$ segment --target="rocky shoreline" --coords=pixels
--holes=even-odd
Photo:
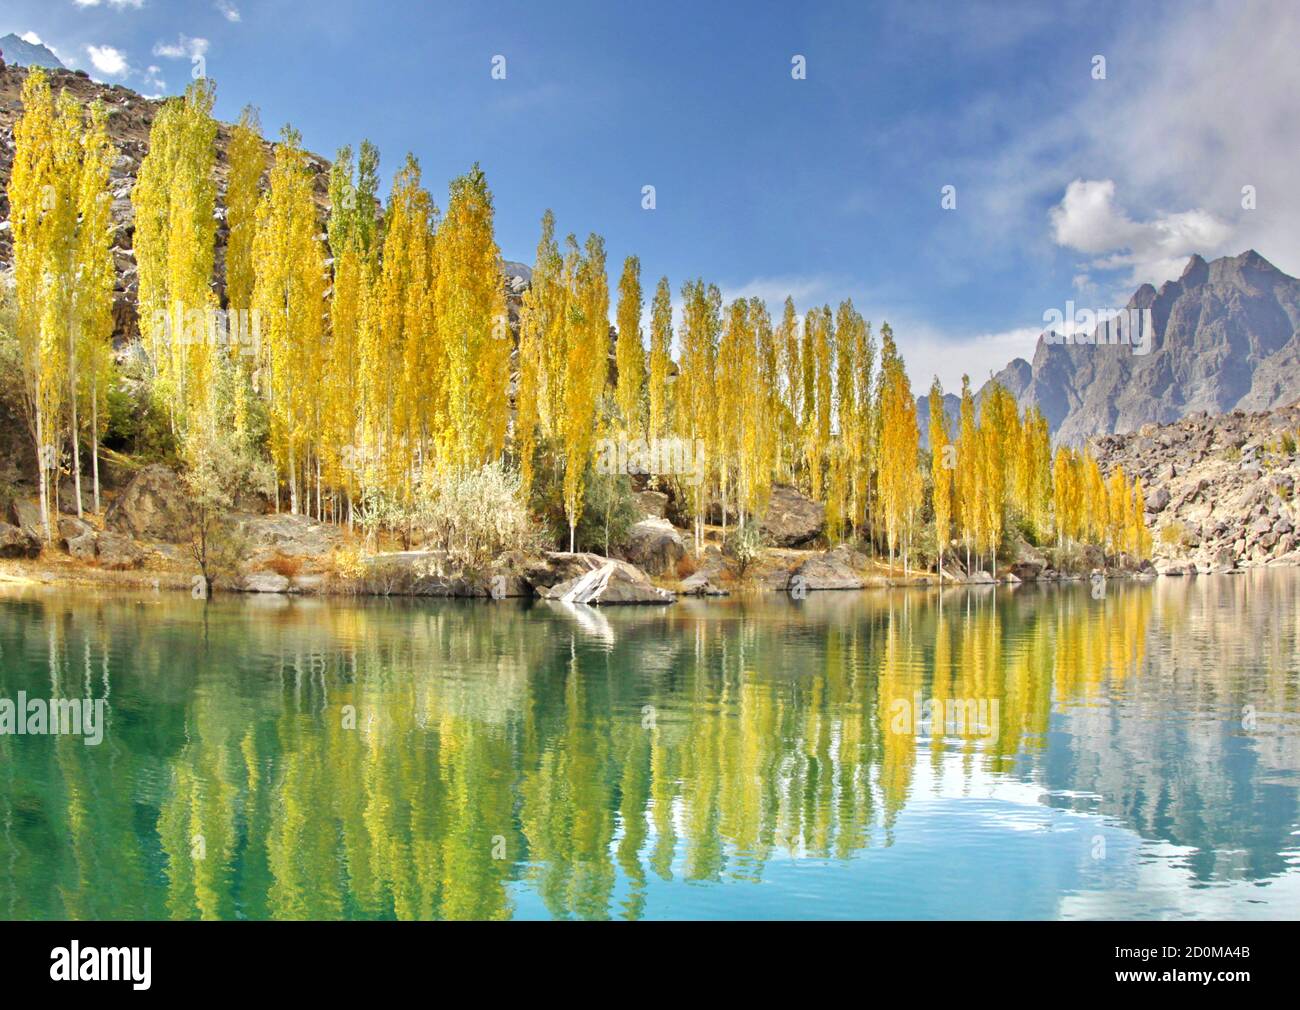
[[[244,546],[236,570],[215,577],[215,591],[269,594],[406,596],[464,598],[538,598],[596,605],[671,603],[680,596],[712,597],[751,592],[803,593],[887,588],[1191,576],[1234,572],[1254,567],[1300,566],[1300,538],[1292,505],[1300,474],[1300,403],[1264,412],[1191,417],[1163,426],[1149,425],[1129,434],[1100,436],[1091,443],[1105,472],[1121,465],[1147,487],[1146,520],[1155,541],[1152,560],[1140,562],[1087,547],[1068,553],[1019,541],[1006,545],[996,571],[962,570],[959,549],[946,554],[943,572],[894,569],[848,544],[826,545],[824,508],[790,487],[776,487],[760,530],[766,546],[745,564],[725,550],[720,510],[715,509],[698,552],[690,534],[675,524],[669,495],[645,489],[636,496],[642,515],[611,555],[547,551],[506,553],[475,573],[452,570],[435,550],[366,551],[358,534],[305,516],[251,510],[223,516]],[[44,546],[39,511],[33,499],[15,494],[0,510],[0,580],[193,589],[198,578],[187,540],[188,505],[175,472],[155,463],[121,475],[102,515],[78,518],[72,494],[62,495],[55,544]]]

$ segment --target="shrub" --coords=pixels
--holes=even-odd
[[[459,570],[478,570],[495,557],[510,550],[527,550],[536,546],[534,529],[523,499],[520,474],[495,461],[478,469],[449,474],[429,474],[420,483],[413,509],[413,525],[426,535],[430,546],[444,552],[450,565]]]
[[[751,522],[745,526],[734,529],[724,540],[723,553],[733,558],[737,563],[740,576],[743,577],[750,566],[759,556],[764,545],[764,540],[759,525]]]
[[[630,478],[625,474],[601,474],[589,463],[584,474],[583,509],[573,537],[576,550],[595,550],[607,554],[607,547],[619,547],[625,542],[629,528],[642,516],[633,492]],[[561,550],[569,550],[570,534],[568,520],[564,506],[562,473],[546,458],[539,454],[529,504],[532,513],[537,516],[551,544]]]
[[[1181,522],[1171,521],[1161,528],[1159,535],[1162,543],[1175,547],[1184,547],[1187,540],[1187,531]]]

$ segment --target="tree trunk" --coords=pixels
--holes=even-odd
[[[40,502],[42,521],[47,542],[52,542],[52,532],[50,518],[49,472],[47,466],[48,461],[44,443],[44,422],[43,413],[38,405],[36,412],[36,454],[38,465],[38,475]]]
[[[74,493],[76,497],[76,509],[78,518],[83,518],[81,487],[81,479],[78,430],[78,420],[76,402],[74,396],[71,408],[73,460],[74,464]]]
[[[101,505],[101,492],[98,457],[98,419],[97,380],[92,386],[92,435],[91,442],[94,500],[94,506],[96,514],[100,514],[102,510]]]

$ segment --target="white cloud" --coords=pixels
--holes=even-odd
[[[843,286],[830,278],[817,276],[756,277],[735,288],[722,288],[724,306],[737,298],[748,298],[759,297],[768,305],[769,311],[779,316],[787,296],[792,297],[801,316],[811,307],[831,301],[834,292]]]
[[[1015,328],[997,332],[976,333],[960,337],[937,331],[925,325],[885,315],[884,319],[889,321],[905,363],[914,395],[925,395],[933,378],[938,377],[945,393],[960,394],[962,374],[969,375],[973,390],[978,391],[985,381],[1016,357],[1032,360],[1038,337],[1043,329],[1041,324]],[[872,328],[878,331],[879,322]]]
[[[130,69],[125,57],[119,50],[110,46],[103,46],[87,45],[85,49],[90,58],[93,67],[101,73],[110,76],[122,76]]]
[[[161,68],[156,65],[149,65],[141,75],[142,79],[148,91],[143,94],[145,98],[158,98],[166,91],[167,85],[162,76]]]
[[[128,8],[133,9],[138,9],[142,8],[144,4],[144,0],[106,0],[107,4],[111,7],[119,10]],[[99,7],[105,0],[74,0],[75,5],[82,8]]]
[[[21,39],[32,45],[43,45],[41,37],[32,31],[27,31],[20,36]]]
[[[241,15],[239,10],[231,0],[215,0],[214,6],[229,22],[236,23],[241,22]]]
[[[1055,240],[1059,245],[1089,254],[1103,254],[1089,262],[1092,268],[1103,270],[1130,268],[1127,283],[1133,286],[1146,282],[1157,284],[1178,275],[1193,252],[1212,257],[1226,250],[1225,245],[1233,235],[1233,228],[1205,209],[1159,214],[1145,221],[1135,221],[1115,202],[1116,186],[1114,180],[1076,180],[1069,184],[1061,201],[1049,214]],[[1088,278],[1086,274],[1075,278],[1075,287],[1082,287]]]
[[[156,43],[153,49],[153,55],[169,59],[196,58],[205,55],[209,47],[209,42],[206,38],[198,37],[191,37],[181,34],[176,43]]]

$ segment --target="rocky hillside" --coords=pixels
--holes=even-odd
[[[1146,424],[1133,433],[1101,436],[1091,441],[1104,473],[1119,465],[1142,478],[1146,491],[1148,525],[1153,531],[1156,570],[1169,574],[1190,573],[1191,564],[1200,572],[1222,572],[1250,566],[1300,564],[1300,533],[1296,529],[1295,495],[1300,483],[1300,403],[1253,413],[1238,409],[1216,417],[1200,411],[1168,425]]]
[[[1154,335],[1148,354],[1121,344],[1061,344],[1044,335],[1039,340],[1032,363],[1017,358],[995,377],[1025,405],[1036,403],[1046,416],[1058,441],[1078,445],[1097,433],[1132,432],[1149,423],[1168,423],[1202,412],[1218,414],[1237,409],[1259,411],[1281,406],[1300,397],[1300,281],[1281,272],[1254,250],[1210,262],[1193,255],[1179,280],[1139,287],[1125,308],[1141,311],[1149,309]],[[1099,326],[1093,339],[1105,334]]]

